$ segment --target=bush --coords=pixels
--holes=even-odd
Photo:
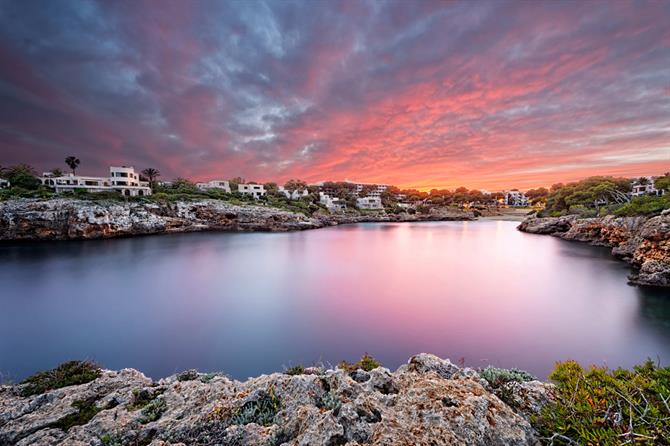
[[[142,424],[146,424],[158,420],[166,410],[166,405],[165,401],[161,398],[157,398],[145,405],[141,412],[141,416],[137,420]]]
[[[96,399],[90,399],[86,400],[77,400],[72,403],[72,407],[76,408],[77,412],[68,415],[50,424],[48,427],[60,429],[67,432],[72,427],[86,424],[103,409],[96,407]]]
[[[232,424],[237,425],[244,425],[254,423],[264,427],[273,424],[274,418],[281,408],[281,404],[280,400],[276,395],[273,387],[271,386],[265,391],[261,391],[256,399],[247,402],[235,412],[232,418]]]
[[[300,365],[296,365],[287,369],[284,373],[288,375],[292,375],[293,376],[298,375],[302,375],[303,374],[305,370],[304,366]]]
[[[514,368],[510,369],[503,369],[489,366],[479,371],[480,376],[484,379],[494,388],[496,388],[513,381],[520,382],[525,382],[537,379],[528,372]]]
[[[43,393],[47,391],[73,385],[77,385],[90,382],[100,377],[101,373],[100,367],[94,363],[89,361],[70,361],[60,365],[54,369],[47,371],[38,373],[27,378],[20,383],[24,385],[21,391],[21,396],[29,396]]]
[[[613,213],[618,216],[658,215],[664,210],[670,208],[670,193],[663,196],[645,196],[635,197],[628,203],[616,209]]]
[[[347,362],[348,361],[343,361],[338,364],[338,368],[342,369],[349,373],[352,373],[359,369],[361,369],[368,372],[374,369],[382,366],[382,364],[370,355],[367,353],[365,353],[358,362],[352,364]]]
[[[621,369],[611,371],[603,367],[595,367],[585,370],[574,360],[557,364],[550,377],[556,384],[556,400],[543,408],[539,415],[534,416],[531,420],[538,432],[554,444],[582,444],[615,445],[630,443],[651,445],[670,444],[670,367],[661,368],[649,360],[643,364],[634,367],[632,371]]]

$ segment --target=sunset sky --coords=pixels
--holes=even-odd
[[[462,186],[492,190],[510,187],[527,188],[599,174],[634,176],[670,171],[670,1],[455,2],[421,1],[132,1],[0,1],[0,165],[28,162],[42,171],[56,166],[65,169],[64,156],[75,155],[81,159],[80,174],[103,175],[110,163],[159,168],[165,180],[179,175],[196,180],[241,176],[249,180],[280,182],[295,177],[310,181],[351,179],[425,189]]]

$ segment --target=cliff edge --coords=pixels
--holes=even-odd
[[[642,285],[670,287],[670,214],[666,213],[653,217],[621,217],[609,216],[598,218],[579,219],[575,216],[569,216],[550,218],[529,218],[518,226],[518,230],[529,233],[554,235],[566,240],[585,242],[599,246],[611,247],[613,255],[631,264],[637,270],[629,276],[630,283]]]

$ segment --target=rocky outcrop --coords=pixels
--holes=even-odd
[[[398,222],[468,220],[474,219],[474,214],[456,209],[432,209],[430,214],[387,214],[383,212],[367,214],[323,214],[312,217],[261,205],[235,205],[220,200],[206,199],[194,201],[158,202],[94,201],[63,198],[46,200],[32,199],[22,199],[0,202],[0,240],[52,240],[93,239],[150,234],[204,231],[289,231],[320,228],[333,225],[366,222]]]
[[[511,407],[498,398],[474,370],[460,368],[448,361],[426,354],[419,354],[395,372],[380,367],[368,372],[359,369],[355,374],[336,369],[307,368],[297,375],[275,373],[240,382],[219,374],[202,374],[192,371],[154,381],[135,370],[103,371],[100,377],[89,383],[66,387],[29,397],[22,397],[22,386],[0,386],[0,444],[35,445],[215,445],[294,446],[365,445],[539,445],[538,436],[529,423],[528,416],[552,398],[552,385],[536,381],[517,383],[506,392],[515,407]],[[88,402],[87,411],[83,415],[82,402]]]
[[[54,240],[106,238],[133,235],[215,230],[232,231],[285,231],[317,228],[323,226],[320,221],[303,215],[263,206],[239,206],[216,200],[203,200],[187,202],[145,202],[93,201],[69,199],[35,200],[21,199],[0,202],[0,240]]]
[[[579,219],[574,216],[551,218],[530,218],[521,223],[517,229],[529,233],[554,235],[567,240],[585,242],[595,245],[611,247],[613,255],[630,263],[636,270],[629,278],[633,284],[670,287],[670,214],[666,213],[655,217],[608,217]]]

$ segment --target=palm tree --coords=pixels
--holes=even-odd
[[[70,156],[66,157],[65,162],[72,170],[74,176],[76,173],[76,169],[79,165],[80,164],[80,160],[74,156]]]
[[[145,168],[141,173],[146,177],[147,177],[151,185],[153,186],[155,179],[161,175],[159,170],[152,168]]]

